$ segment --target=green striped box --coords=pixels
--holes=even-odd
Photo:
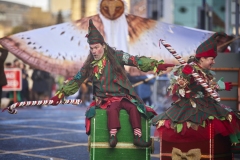
[[[109,145],[109,132],[107,128],[107,115],[106,110],[98,109],[96,109],[96,115],[91,120],[91,133],[89,137],[89,143],[90,159],[93,160],[106,160],[110,159],[115,160],[150,160],[150,154],[152,150],[153,147],[146,148],[140,147],[136,147],[133,143],[133,131],[131,125],[130,126],[129,116],[126,110],[121,110],[120,113],[120,118],[121,128],[118,132],[117,134],[118,142],[116,147],[112,149]],[[150,125],[146,119],[142,118],[141,120],[142,126],[142,135],[147,142],[150,138]]]

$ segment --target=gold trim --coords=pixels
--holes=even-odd
[[[172,157],[172,154],[170,153],[160,153],[160,157],[163,156],[168,157]],[[201,155],[201,158],[210,158],[210,155]]]
[[[91,148],[91,140],[89,135],[88,137],[88,152],[90,152]]]
[[[144,149],[149,148],[150,150],[151,146],[149,147],[138,147],[134,145],[132,144],[134,143],[130,143],[118,142],[115,148],[121,148],[136,149]],[[91,142],[91,148],[112,148],[110,147],[108,142]]]
[[[215,153],[214,158],[219,158],[231,156],[231,153],[227,154],[216,154]],[[160,157],[164,156],[165,157],[172,157],[172,154],[170,153],[160,153]],[[201,158],[210,158],[210,155],[201,155]]]

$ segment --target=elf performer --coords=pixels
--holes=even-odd
[[[205,89],[196,78],[191,74],[198,73],[202,79],[212,90],[217,92],[223,90],[231,91],[232,87],[231,82],[223,82],[223,78],[222,78],[216,82],[214,77],[215,73],[210,69],[215,62],[215,59],[217,55],[217,48],[218,40],[227,36],[225,33],[217,32],[199,46],[196,51],[196,55],[190,57],[186,65],[175,66],[172,71],[170,78],[170,85],[167,92],[172,96],[173,104],[166,111],[156,116],[152,120],[152,124],[157,127],[155,134],[161,137],[164,141],[173,142],[189,142],[209,140],[210,138],[209,132],[211,124],[214,135],[220,134],[223,136],[229,136],[233,146],[239,143],[240,135],[240,125],[239,115],[230,108],[220,103],[208,92]]]
[[[143,116],[147,119],[151,119],[156,114],[153,109],[144,105],[143,101],[139,98],[127,77],[125,72],[124,65],[134,66],[143,71],[154,71],[157,73],[167,69],[167,67],[173,67],[173,64],[164,64],[163,60],[159,61],[142,56],[143,57],[133,56],[122,51],[118,51],[111,47],[105,42],[103,37],[94,25],[91,19],[89,21],[89,30],[86,36],[90,47],[90,52],[84,64],[78,73],[63,86],[51,100],[53,100],[56,106],[62,98],[73,94],[78,91],[79,88],[86,78],[92,79],[94,101],[91,103],[86,112],[86,133],[90,134],[90,120],[95,114],[95,109],[97,108],[106,109],[107,113],[107,120],[109,132],[109,141],[110,147],[115,147],[117,144],[117,133],[120,128],[119,113],[120,109],[124,109],[128,112],[131,125],[133,129],[134,137],[133,144],[140,147],[148,147],[151,145],[151,141],[146,142],[142,139],[141,124],[141,116]]]

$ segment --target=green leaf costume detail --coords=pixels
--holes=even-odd
[[[85,116],[88,118],[93,118],[91,117],[95,116],[96,113],[95,108],[96,107],[90,107],[92,108],[88,108],[90,109],[86,111]]]
[[[154,71],[154,69],[156,73],[156,68],[158,64],[163,64],[164,62],[163,60],[159,61],[152,59],[151,59],[147,57],[143,56],[144,57],[140,57],[138,61],[138,65],[141,70],[145,72],[149,71],[150,70]],[[152,65],[149,65],[150,64]]]
[[[73,80],[68,83],[63,87],[62,87],[61,91],[63,92],[65,96],[68,96],[74,94],[78,91],[79,87],[78,83],[75,81]]]
[[[183,125],[184,124],[177,124],[177,133],[180,133],[182,131]]]
[[[227,119],[225,117],[221,117],[220,120],[222,120],[222,121]]]
[[[102,74],[103,70],[104,66],[105,67],[103,62],[105,62],[105,66],[106,64],[106,56],[105,55],[99,60],[95,60],[92,62],[91,63],[93,67],[94,67],[93,72],[96,78],[99,79],[101,74]]]
[[[206,124],[206,120],[205,122],[204,120],[201,126],[205,128]]]
[[[215,118],[212,116],[210,116],[207,118],[213,120]]]

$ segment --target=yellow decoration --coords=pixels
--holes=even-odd
[[[232,115],[229,114],[227,118],[229,121],[230,123],[232,120]]]
[[[182,152],[180,149],[176,148],[173,147],[172,154],[172,160],[184,160],[182,159],[191,160],[200,160],[201,158],[201,150],[199,149],[192,149],[190,150],[186,153]]]
[[[95,60],[91,63],[93,67],[94,67],[93,72],[96,78],[99,79],[101,74],[102,74],[103,70],[104,66],[105,68],[106,62],[106,56],[104,55],[102,59],[98,60]]]
[[[191,126],[191,122],[186,122],[187,124],[187,128],[190,128]]]
[[[161,120],[157,122],[158,126],[157,124],[157,128],[159,128],[164,125],[165,120]]]
[[[191,104],[193,108],[196,108],[196,104],[191,98],[190,100]]]

